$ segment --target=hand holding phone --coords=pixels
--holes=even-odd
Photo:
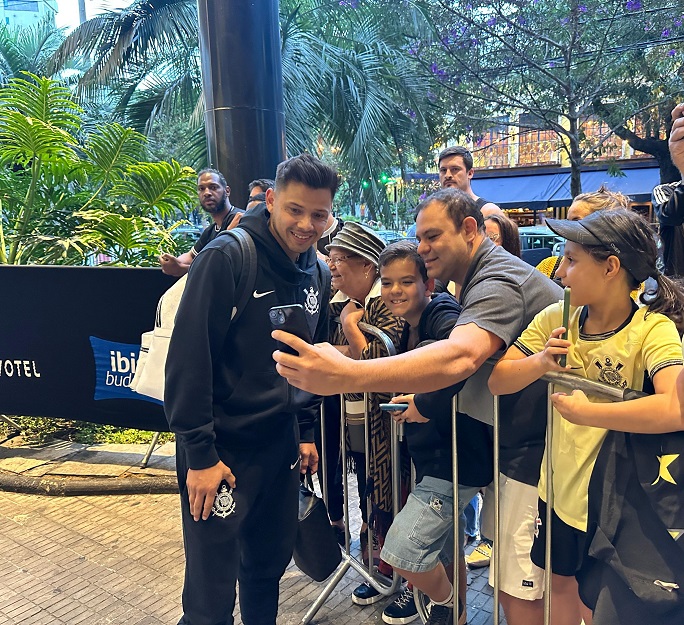
[[[294,304],[290,305],[278,306],[269,309],[269,318],[273,329],[278,330],[282,330],[296,336],[309,343],[313,342],[312,341],[303,306],[299,304]],[[300,355],[294,349],[278,341],[278,349],[283,352],[295,355]]]

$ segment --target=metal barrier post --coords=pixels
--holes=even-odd
[[[499,577],[501,548],[500,489],[500,437],[499,426],[500,422],[499,401],[499,396],[493,396],[493,456],[494,506],[494,537],[490,537],[493,543],[492,548],[492,555],[494,559],[493,566],[494,591],[493,600],[493,622],[497,625],[500,621],[500,607],[499,600],[500,582]]]
[[[545,448],[546,454],[545,458],[546,462],[545,468],[546,476],[546,513],[544,521],[546,525],[545,544],[544,607],[544,625],[549,625],[551,621],[551,607],[552,579],[551,556],[552,515],[553,507],[553,473],[552,454],[553,428],[553,406],[551,398],[555,386],[550,381],[547,388],[547,418]]]
[[[372,502],[368,492],[365,492],[369,480],[371,464],[370,443],[370,434],[369,413],[368,409],[369,397],[369,393],[364,393],[364,448],[365,452],[364,457],[366,483],[364,486],[365,498],[366,516],[368,520],[366,532],[367,536],[368,560],[368,571],[371,576],[373,573],[374,562],[373,553],[373,531],[370,524],[370,520],[372,513]]]
[[[319,466],[319,470],[322,474],[322,478],[319,480],[322,496],[326,506],[326,510],[328,507],[328,491],[327,487],[328,473],[328,468],[324,461],[325,461],[326,440],[325,427],[325,401],[323,400],[320,407],[320,427],[321,437],[320,435],[321,449]]]
[[[140,468],[147,468],[148,463],[156,445],[157,445],[160,434],[160,432],[154,432],[153,437],[143,458],[140,465]]]
[[[344,415],[341,415],[340,424],[341,458],[343,470],[345,541],[345,549],[339,566],[304,616],[301,621],[303,625],[308,625],[350,568],[360,574],[368,584],[383,595],[389,596],[395,593],[401,585],[401,578],[395,571],[390,585],[379,580],[374,576],[372,550],[372,529],[368,527],[370,553],[368,569],[350,553],[349,510],[348,480],[346,469],[347,456],[345,443],[346,435]],[[392,436],[390,453],[392,466],[393,514],[397,515],[400,505],[400,464],[398,439],[399,431],[392,420]],[[387,335],[376,327],[363,323],[357,324],[361,331],[380,340],[389,356],[396,355],[396,348]],[[365,444],[367,477],[370,473],[369,458],[370,453],[369,442],[368,393],[364,393]],[[325,449],[322,444],[322,463],[325,463]],[[344,395],[340,394],[341,406],[344,407]],[[368,503],[370,512],[370,500]]]
[[[452,397],[451,407],[452,433],[452,478],[453,494],[452,498],[453,516],[453,530],[454,550],[453,567],[454,571],[453,578],[454,609],[452,611],[452,619],[453,625],[458,625],[459,617],[460,595],[460,544],[459,521],[458,466],[457,457],[457,424],[458,402],[458,393]]]

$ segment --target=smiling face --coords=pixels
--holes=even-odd
[[[423,311],[429,304],[433,281],[429,280],[427,285],[423,280],[416,263],[407,258],[395,260],[381,267],[380,271],[381,281],[381,295],[385,304],[393,315],[404,318],[412,326],[417,326]]]
[[[332,209],[332,194],[328,188],[315,189],[298,182],[293,181],[284,186],[280,186],[276,189],[268,189],[266,193],[266,204],[271,216],[269,222],[269,229],[288,256],[293,260],[300,254],[305,252],[318,241],[325,229],[327,221]]]
[[[473,217],[465,217],[460,230],[456,228],[443,203],[436,201],[432,201],[419,212],[416,221],[416,236],[419,242],[418,251],[425,262],[429,277],[441,280],[445,283],[452,280],[461,285],[469,266],[471,254],[470,247],[477,233],[477,225]]]
[[[331,247],[328,260],[328,264],[330,268],[332,277],[332,288],[340,291],[348,296],[353,296],[360,292],[367,290],[367,285],[369,281],[365,276],[370,273],[371,263],[362,257],[349,251],[341,247]]]
[[[203,209],[210,213],[219,213],[226,208],[226,200],[230,192],[228,188],[223,186],[218,176],[213,173],[204,173],[198,178],[197,189],[200,203]]]
[[[463,157],[459,155],[453,155],[443,158],[439,163],[439,177],[441,188],[448,188],[450,187],[457,188],[465,192],[470,192],[470,182],[474,173],[473,169],[468,170],[465,165]]]

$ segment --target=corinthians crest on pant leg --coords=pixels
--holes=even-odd
[[[212,509],[212,514],[222,518],[225,518],[231,514],[234,513],[236,504],[232,495],[233,490],[232,488],[228,488],[226,484],[222,484],[220,489],[217,493]]]

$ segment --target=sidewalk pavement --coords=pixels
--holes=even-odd
[[[175,625],[181,614],[180,598],[183,578],[183,550],[175,472],[174,444],[158,446],[145,469],[139,468],[147,445],[85,445],[60,441],[42,446],[0,446],[0,625]],[[313,623],[355,625],[380,624],[382,611],[391,598],[367,607],[355,606],[350,599],[351,591],[363,580],[352,570],[345,575],[316,616]],[[313,582],[291,563],[282,580],[278,625],[297,625],[325,584]],[[492,624],[492,595],[485,568],[469,572],[468,603],[469,625]],[[351,521],[352,553],[359,557],[359,517]],[[358,510],[358,498],[349,504],[353,517]],[[349,492],[356,493],[353,475]],[[238,612],[235,625],[242,625]]]

